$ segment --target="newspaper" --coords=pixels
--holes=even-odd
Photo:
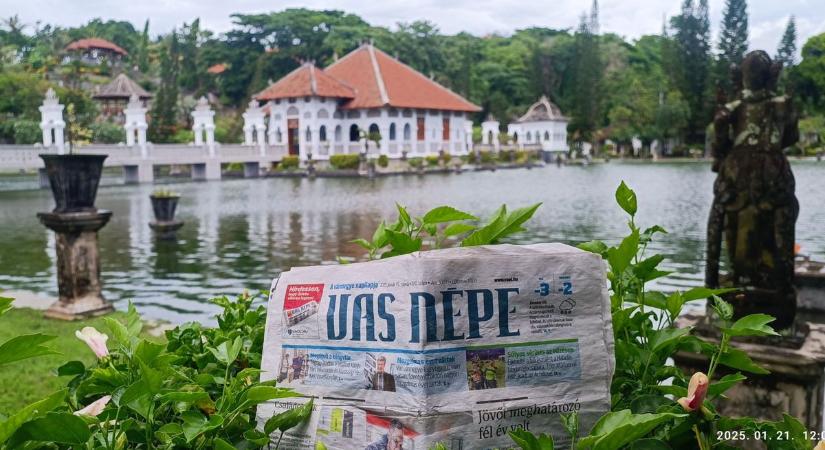
[[[558,415],[578,411],[584,433],[610,406],[610,383],[614,368],[612,327],[604,263],[599,256],[563,244],[503,245],[438,250],[355,264],[293,268],[272,282],[262,365],[262,380],[277,379],[279,386],[292,388],[307,397],[282,399],[259,406],[258,419],[260,425],[273,415],[315,400],[311,420],[283,435],[280,449],[425,450],[440,442],[450,450],[510,448],[514,445],[506,432],[519,429],[552,434],[561,449],[569,442]]]

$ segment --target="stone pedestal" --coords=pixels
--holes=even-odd
[[[97,232],[109,221],[112,213],[106,210],[61,213],[47,212],[37,213],[42,224],[56,233],[57,272],[59,299],[44,313],[48,317],[66,320],[74,320],[101,315],[113,311],[112,305],[104,299],[101,293],[100,270],[100,260],[98,250]]]
[[[716,405],[721,414],[737,417],[750,416],[767,420],[781,420],[784,412],[800,420],[809,431],[823,431],[823,395],[825,391],[825,324],[805,323],[796,328],[808,328],[807,334],[798,339],[791,339],[786,342],[784,338],[779,338],[741,342],[734,341],[732,345],[748,354],[758,365],[770,371],[768,375],[745,374],[749,379],[730,389],[725,394],[727,398]],[[676,364],[685,369],[689,374],[698,371],[707,372],[708,360],[704,355],[678,353],[674,358]],[[694,326],[701,328],[705,319],[704,315],[688,315],[680,318],[678,322],[679,327]],[[719,377],[734,371],[720,365],[717,372]],[[718,342],[717,338],[710,336],[701,336],[706,340]]]
[[[184,224],[184,222],[179,220],[172,220],[170,221],[154,221],[149,223],[150,228],[155,232],[157,238],[161,240],[174,240],[176,237],[176,233]]]

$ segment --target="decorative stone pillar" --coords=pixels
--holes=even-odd
[[[38,107],[41,113],[41,121],[40,126],[42,131],[43,145],[46,148],[55,148],[58,154],[63,154],[65,150],[64,135],[65,122],[62,115],[64,106],[60,104],[55,92],[52,88],[49,88],[44,99],[42,106]]]
[[[243,113],[244,125],[244,145],[252,146],[255,145],[259,147],[261,156],[266,155],[266,132],[265,115],[263,108],[259,107],[257,101],[253,99],[249,102],[247,110]]]
[[[211,157],[215,157],[215,149],[214,132],[215,128],[214,121],[214,116],[215,112],[211,110],[208,101],[203,95],[198,101],[196,107],[191,114],[193,118],[193,129],[196,147],[206,145]]]
[[[389,129],[389,123],[383,123],[379,128],[379,133],[381,137],[379,148],[379,154],[384,155],[389,155],[389,138],[390,134]]]
[[[466,120],[465,118],[464,125],[464,142],[463,142],[465,150],[465,154],[469,154],[473,148],[473,124],[471,120]]]
[[[137,95],[133,94],[131,97],[126,109],[124,110],[125,120],[124,127],[126,131],[127,142],[127,146],[131,147],[137,145],[140,150],[142,158],[146,159],[148,156],[146,141],[146,133],[148,126],[146,119],[146,111]]]

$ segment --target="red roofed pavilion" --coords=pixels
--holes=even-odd
[[[99,38],[85,38],[73,42],[66,46],[64,50],[71,55],[84,62],[95,64],[102,62],[105,59],[111,62],[120,62],[124,56],[128,56],[128,52],[119,46],[107,40]],[[73,59],[70,55],[69,59]]]
[[[300,155],[302,160],[310,156],[314,159],[325,159],[334,154],[357,153],[383,154],[391,157],[438,155],[442,152],[458,155],[467,154],[471,145],[472,125],[470,115],[481,110],[478,106],[370,44],[364,44],[324,69],[305,63],[253,97],[260,102],[265,102],[269,117],[268,138],[270,144],[287,144],[290,154]],[[365,142],[364,136],[381,137],[378,144]]]

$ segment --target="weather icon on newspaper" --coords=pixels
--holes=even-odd
[[[576,301],[573,299],[568,297],[561,301],[558,308],[560,314],[571,314],[573,309],[576,305]]]

